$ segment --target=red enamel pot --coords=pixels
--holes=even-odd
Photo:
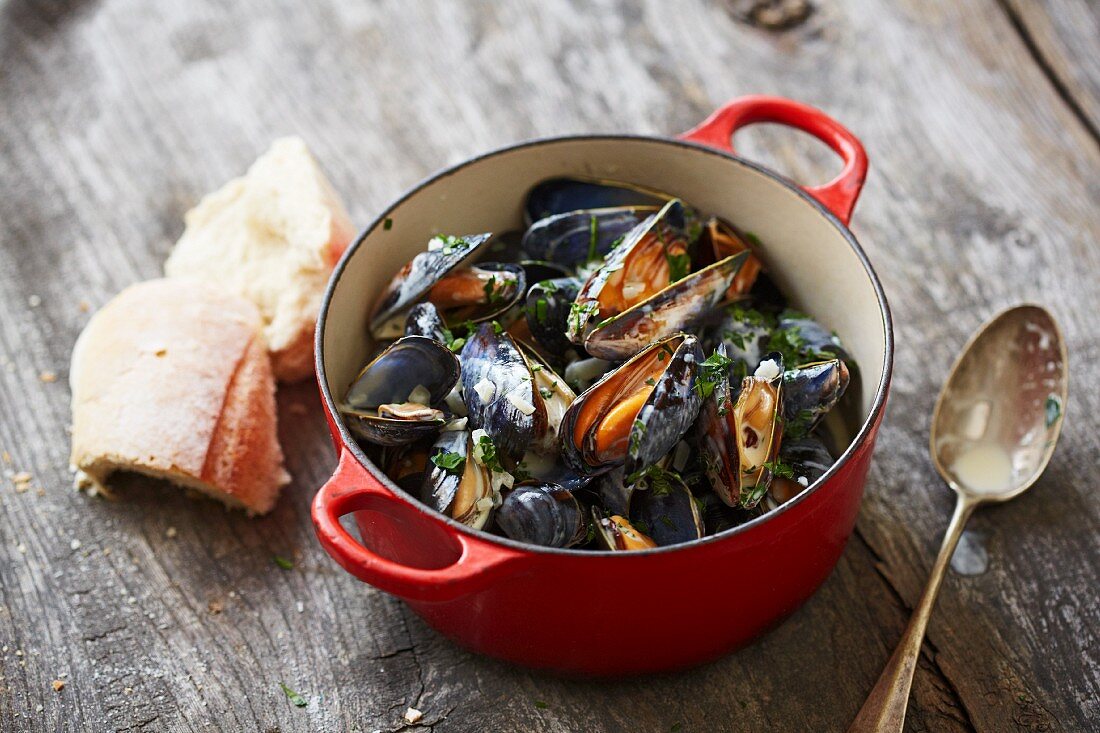
[[[854,526],[890,380],[892,353],[891,317],[880,283],[847,224],[867,171],[867,159],[861,144],[849,131],[817,109],[782,98],[755,96],[734,100],[681,138],[605,135],[562,137],[522,143],[473,158],[434,175],[397,200],[369,226],[336,267],[321,310],[316,339],[317,376],[340,461],[333,476],[317,494],[311,511],[322,546],[343,568],[360,579],[403,600],[433,628],[468,649],[522,665],[581,675],[623,675],[681,668],[719,657],[749,642],[798,608],[830,574]],[[778,509],[726,533],[677,546],[625,553],[542,549],[467,528],[425,507],[393,484],[356,444],[334,407],[368,355],[367,317],[371,304],[390,278],[439,232],[502,231],[519,227],[524,196],[532,185],[551,176],[580,175],[625,181],[668,192],[757,234],[767,247],[763,259],[794,305],[836,330],[860,366],[838,428],[852,439],[849,448],[820,480]],[[783,123],[820,138],[842,157],[845,166],[835,181],[806,189],[733,153],[732,133],[753,122]],[[362,539],[358,541],[338,520],[353,513]]]

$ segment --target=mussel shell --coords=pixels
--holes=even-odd
[[[446,326],[437,308],[431,302],[424,302],[414,306],[408,311],[404,334],[408,336],[423,336],[441,342],[446,342]]]
[[[615,514],[605,517],[598,507],[592,507],[591,511],[594,530],[594,535],[598,545],[605,549],[613,551],[631,551],[657,548],[657,543],[633,526],[624,516]]]
[[[481,287],[486,300],[479,300],[468,305],[442,309],[441,314],[448,325],[456,326],[470,322],[476,323],[492,320],[508,323],[519,315],[526,291],[526,276],[524,266],[512,263],[485,262],[465,268],[453,270],[448,276],[453,277],[475,273],[493,278],[498,277],[493,273],[502,273],[500,282],[508,284],[504,292],[496,294],[495,299],[489,299],[488,284]],[[438,292],[434,287],[428,296],[439,309],[440,304],[436,296]],[[436,286],[442,287],[441,283],[437,281]]]
[[[529,331],[538,344],[552,353],[563,354],[574,346],[565,335],[571,307],[581,286],[581,280],[571,277],[541,281],[531,286],[527,294],[525,312]]]
[[[753,514],[737,507],[731,507],[721,500],[715,492],[707,492],[699,497],[703,504],[702,512],[705,531],[706,536],[718,534],[740,525],[751,519]]]
[[[524,235],[522,245],[527,256],[537,260],[545,260],[569,267],[575,267],[607,255],[616,243],[648,216],[656,212],[656,206],[631,206],[617,208],[580,210],[549,216],[534,223]]]
[[[536,441],[528,448],[528,453],[534,451],[557,458],[560,448],[559,432],[564,413],[576,398],[576,394],[545,360],[541,359],[535,349],[528,344],[517,342],[518,347],[526,359],[535,383],[536,397],[542,404],[542,411],[547,418],[544,422],[537,425]]]
[[[794,316],[787,314],[781,314],[778,323],[779,329],[795,331],[804,345],[799,355],[801,361],[806,362],[826,358],[830,355],[836,356],[846,362],[850,362],[850,357],[838,338],[815,320],[800,315]]]
[[[841,359],[833,359],[800,366],[794,369],[786,371],[783,376],[783,412],[785,420],[790,421],[798,419],[804,414],[808,414],[810,419],[806,429],[811,429],[821,417],[835,406],[848,386],[849,380],[849,371]]]
[[[631,497],[634,491],[634,485],[626,482],[623,466],[619,466],[596,478],[593,483],[598,497],[603,507],[613,514],[629,516]]]
[[[482,323],[470,334],[461,352],[463,394],[466,404],[470,429],[483,429],[489,434],[498,452],[506,456],[513,462],[517,462],[544,428],[546,413],[538,394],[536,384],[526,359],[508,333],[497,334],[493,324]],[[483,397],[475,387],[484,380],[492,385],[492,394]],[[527,407],[532,409],[529,415],[524,413]]]
[[[723,318],[711,329],[712,337],[717,342],[725,345],[725,353],[729,358],[743,363],[746,374],[754,371],[766,353],[768,341],[773,329],[774,319],[758,311],[745,309],[735,305],[726,308]]]
[[[548,280],[571,277],[573,272],[571,268],[556,263],[543,260],[535,260],[525,259],[518,263],[524,270],[529,293],[531,288],[534,284]]]
[[[733,434],[736,439],[740,464],[739,479],[739,503],[743,508],[750,509],[757,505],[766,493],[773,476],[768,464],[776,459],[781,444],[783,427],[782,414],[783,393],[782,358],[780,354],[769,354],[763,363],[769,358],[777,363],[780,374],[770,379],[753,375],[745,378],[731,413]],[[749,446],[750,429],[754,444]]]
[[[496,514],[496,524],[510,539],[546,547],[565,548],[578,544],[587,537],[587,524],[585,512],[571,492],[555,484],[539,482],[525,482],[518,485],[506,495]]]
[[[462,456],[463,462],[454,469],[447,469],[428,461],[420,491],[420,499],[426,505],[474,529],[480,529],[485,526],[493,510],[491,505],[492,489],[488,470],[476,462],[471,455],[471,439],[469,431],[450,431],[441,433],[429,451],[430,457],[448,453],[454,453]],[[481,501],[490,498],[489,502]]]
[[[727,291],[749,254],[744,252],[725,259],[689,275],[619,314],[601,323],[589,332],[584,342],[585,349],[593,356],[610,360],[626,359],[654,340],[681,331],[693,330],[706,315],[725,298]]]
[[[737,446],[730,416],[740,388],[740,381],[732,382],[732,367],[714,376],[715,382],[711,394],[703,401],[696,424],[696,439],[706,474],[715,495],[731,508],[738,505],[738,489],[740,478],[740,462],[738,458]],[[722,343],[716,349],[717,354],[728,357],[726,344]]]
[[[640,288],[628,295],[626,291],[628,269],[646,265],[647,272],[655,260],[658,268],[664,266],[671,248],[677,244],[687,253],[689,241],[686,229],[685,208],[679,200],[673,200],[630,230],[608,255],[606,259],[586,280],[575,298],[567,324],[566,335],[574,344],[582,344],[599,319],[608,320],[647,298],[652,285],[647,281],[642,282]]]
[[[779,453],[780,458],[783,463],[790,465],[794,468],[796,477],[805,477],[810,484],[818,480],[834,464],[834,459],[829,450],[822,441],[812,435],[803,438],[784,441]]]
[[[738,384],[731,383],[733,364],[730,369],[719,378],[711,395],[704,401],[696,427],[696,435],[708,479],[715,494],[731,507],[753,508],[766,493],[773,473],[765,464],[776,459],[782,437],[782,418],[783,390],[782,367],[778,366],[780,374],[771,379],[753,376],[746,377]],[[754,441],[761,441],[747,447],[747,430],[751,430]],[[761,451],[753,449],[765,440],[762,459],[754,460]],[[767,356],[781,365],[782,356],[773,353]],[[756,412],[766,407],[766,413],[757,417]],[[725,345],[720,345],[718,352],[725,355]]]
[[[704,536],[705,529],[702,515],[696,501],[689,488],[674,474],[665,472],[660,482],[645,479],[637,486],[630,499],[630,519],[632,524],[650,537],[661,547],[691,541]]]
[[[703,360],[703,353],[697,338],[685,335],[682,343],[669,358],[664,374],[657,382],[652,393],[637,415],[628,447],[624,468],[627,479],[638,471],[654,465],[671,451],[691,427],[697,418],[702,400],[696,385],[699,366]]]
[[[394,329],[394,320],[408,308],[420,300],[440,279],[457,266],[478,254],[478,250],[492,237],[491,232],[456,238],[465,245],[448,246],[419,253],[396,274],[385,291],[375,304],[370,317],[370,333],[376,338],[391,338],[399,334]]]
[[[705,247],[711,251],[715,261],[719,261],[729,256],[743,252],[749,253],[744,264],[732,282],[727,293],[728,299],[734,299],[746,295],[752,288],[762,268],[762,263],[755,254],[749,242],[754,238],[749,235],[744,235],[729,223],[717,217],[711,217],[704,226],[702,240]]]
[[[624,464],[627,476],[654,464],[671,450],[693,423],[699,410],[701,399],[695,387],[698,367],[702,360],[702,350],[696,337],[683,333],[656,342],[616,369],[607,374],[574,400],[561,422],[562,456],[568,466],[581,473],[600,473]],[[638,393],[643,375],[656,373],[655,363],[661,365],[658,379],[653,377],[652,389],[634,417],[623,454],[604,458],[596,454],[596,433],[608,411],[620,400]],[[578,421],[582,427],[579,445],[577,441]]]
[[[359,410],[342,404],[339,409],[346,425],[355,437],[373,444],[385,446],[397,446],[409,444],[436,434],[445,424],[445,420],[405,420],[379,417],[376,413]]]
[[[458,359],[447,347],[438,341],[424,336],[406,336],[397,340],[363,368],[347,391],[344,402],[349,407],[361,411],[376,409],[381,404],[405,402],[412,390],[419,386],[427,388],[430,394],[430,404],[434,405],[442,401],[458,381],[461,369]]]
[[[529,191],[525,205],[525,216],[528,226],[550,216],[583,210],[614,208],[629,206],[661,206],[672,197],[636,185],[605,180],[568,177],[546,179],[537,184]]]

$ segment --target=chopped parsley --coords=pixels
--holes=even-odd
[[[784,430],[784,437],[790,439],[800,439],[806,437],[809,433],[815,419],[814,412],[808,409],[803,409],[792,419],[786,423]]]
[[[308,700],[300,694],[287,686],[284,682],[280,682],[280,687],[290,702],[294,705],[301,708],[308,706]]]
[[[656,380],[652,377],[650,377],[645,380],[645,384],[651,386],[655,386],[656,384]]]
[[[548,399],[552,398],[554,394],[554,390],[550,389],[551,388],[540,387],[539,392],[543,399]]]
[[[539,297],[535,303],[534,313],[536,322],[545,323],[549,320],[549,305],[548,300],[544,297]]]
[[[769,352],[779,352],[782,356],[782,364],[787,365],[795,365],[805,362],[804,358],[812,353],[798,326],[790,326],[776,329],[770,335],[765,349]]]
[[[453,473],[458,473],[465,462],[465,457],[456,452],[447,451],[443,451],[431,456],[430,460],[438,467]]]
[[[465,249],[470,246],[470,242],[462,237],[451,235],[438,235],[432,239],[438,242],[442,245],[439,251],[444,255],[450,255],[458,251]]]
[[[640,450],[641,444],[647,429],[645,423],[639,419],[635,419],[630,433],[629,442],[629,451],[632,456],[637,455]]]
[[[765,461],[762,466],[769,471],[775,476],[793,480],[795,477],[795,471],[792,465],[784,463],[777,459],[774,461]]]
[[[383,220],[383,230],[387,231],[391,230],[393,225],[393,219],[388,217]]]
[[[548,704],[545,702],[537,699],[534,703],[535,707],[539,709],[544,709],[548,708]]]
[[[494,275],[490,275],[484,284],[483,289],[485,296],[486,303],[492,304],[503,298],[502,294],[498,290],[496,286],[496,278]]]
[[[482,435],[474,447],[474,456],[479,458],[480,463],[493,472],[499,473],[503,473],[504,469],[500,462],[495,445],[491,437],[487,435]]]
[[[669,268],[669,282],[674,283],[684,278],[690,273],[691,267],[691,260],[690,255],[686,253],[680,254],[672,254],[666,253],[666,258]]]
[[[583,332],[586,325],[591,318],[599,310],[599,304],[595,301],[588,301],[584,302],[576,301],[570,306],[569,321],[570,329],[575,333],[579,334]]]
[[[505,329],[503,327],[497,320],[493,320],[491,323],[495,335],[499,336],[503,334]]]
[[[278,555],[274,555],[272,559],[276,565],[284,570],[290,570],[294,568],[294,562],[284,557]]]
[[[717,351],[700,364],[700,369],[694,387],[697,393],[704,399],[710,396],[721,381],[728,378],[729,370],[733,364],[733,360]]]

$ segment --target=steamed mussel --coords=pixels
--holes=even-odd
[[[399,487],[457,523],[546,548],[632,551],[679,544],[726,531],[790,501],[828,472],[841,439],[825,430],[825,416],[840,403],[859,372],[837,336],[811,317],[792,310],[766,269],[767,244],[728,221],[699,212],[675,197],[628,183],[579,178],[554,178],[536,185],[525,200],[523,230],[458,236],[438,235],[394,277],[370,310],[368,324],[376,350],[345,393],[340,408],[347,426]]]

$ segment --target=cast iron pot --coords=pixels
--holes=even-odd
[[[621,135],[559,137],[523,143],[478,156],[434,175],[397,200],[366,229],[337,265],[323,302],[316,335],[316,373],[339,459],[335,473],[317,494],[311,511],[322,546],[342,567],[360,579],[402,599],[432,627],[468,649],[530,667],[584,675],[624,675],[685,667],[721,656],[749,642],[798,608],[828,576],[853,529],[890,381],[892,350],[891,316],[879,281],[847,224],[866,174],[867,160],[861,144],[849,131],[817,109],[783,98],[755,96],[733,100],[679,139]],[[357,445],[336,410],[336,397],[342,396],[368,354],[367,313],[382,287],[437,233],[465,233],[517,229],[526,191],[544,178],[577,174],[626,181],[668,192],[757,234],[766,245],[765,264],[795,305],[835,329],[858,363],[860,378],[852,383],[845,422],[851,444],[831,469],[809,489],[771,513],[722,534],[671,547],[620,553],[543,549],[469,529],[425,507],[391,482]],[[843,172],[827,185],[807,189],[734,154],[730,140],[737,129],[754,122],[780,123],[808,132],[828,144],[844,160]],[[340,516],[354,513],[362,543],[340,524]]]

